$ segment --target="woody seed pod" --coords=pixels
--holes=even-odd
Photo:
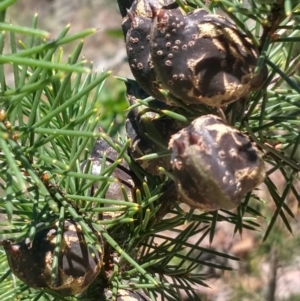
[[[264,164],[256,149],[245,135],[236,129],[225,124],[220,117],[212,115],[208,115],[197,118],[191,125],[181,130],[170,138],[169,147],[172,151],[172,157],[171,161],[179,193],[184,201],[192,207],[202,209],[206,211],[221,209],[232,209],[238,206],[246,193],[252,190],[264,180],[265,174]]]

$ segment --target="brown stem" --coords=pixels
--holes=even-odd
[[[278,250],[275,249],[271,250],[271,254],[270,263],[271,267],[270,272],[270,277],[268,285],[268,289],[266,301],[275,301],[276,288],[277,284],[277,274],[278,270],[279,262],[277,251]]]
[[[265,42],[268,36],[269,37],[273,37],[283,19],[284,19],[284,0],[277,0],[273,5],[269,14],[268,19],[267,25],[264,26],[263,33],[261,37],[260,42],[259,50],[261,51]]]

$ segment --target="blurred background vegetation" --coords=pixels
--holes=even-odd
[[[28,1],[18,1],[10,9],[7,16],[13,24],[17,24],[25,26],[30,26],[32,19],[32,15],[37,12],[39,16],[39,27],[51,33],[51,38],[55,39],[63,27],[70,23],[71,27],[68,33],[75,33],[88,28],[97,28],[97,32],[91,36],[86,38],[83,46],[82,55],[87,59],[94,63],[94,68],[99,71],[103,70],[107,71],[112,70],[112,76],[121,75],[125,77],[130,77],[130,70],[128,66],[125,47],[120,26],[122,19],[120,15],[116,1],[94,0],[75,0],[69,1],[44,0],[38,1],[30,0]],[[123,114],[125,102],[125,87],[123,83],[110,77],[107,81],[102,93],[101,98],[103,106],[103,114],[101,116],[101,123],[105,128],[110,124],[113,119],[121,124],[124,123],[124,114]],[[64,55],[68,56],[73,49],[77,42],[74,42],[64,46]]]
[[[234,271],[223,271],[212,268],[204,267],[200,272],[211,275],[206,282],[210,287],[198,286],[199,293],[206,301],[293,301],[300,300],[300,231],[298,202],[292,194],[287,195],[286,202],[294,215],[294,219],[289,220],[294,235],[288,232],[284,224],[278,219],[267,241],[262,242],[268,222],[272,217],[276,208],[263,184],[260,188],[259,196],[266,202],[264,204],[252,201],[251,205],[263,215],[257,220],[261,225],[261,231],[252,231],[244,229],[241,237],[237,234],[233,236],[234,225],[227,223],[221,223],[217,225],[214,239],[211,245],[208,238],[203,240],[202,246],[240,257],[241,261],[231,261],[223,258],[224,262],[216,262],[221,259],[210,254],[204,259],[209,262],[226,265],[232,267]],[[6,18],[14,24],[30,26],[33,14],[38,11],[39,19],[38,27],[51,33],[51,38],[55,39],[61,30],[66,24],[71,23],[71,34],[92,27],[98,28],[96,33],[86,38],[82,53],[85,58],[94,62],[94,67],[99,70],[112,70],[112,75],[106,82],[101,95],[102,112],[100,122],[106,129],[113,121],[118,124],[123,124],[125,119],[124,110],[127,106],[124,84],[113,77],[114,76],[132,77],[127,64],[124,43],[120,28],[121,20],[116,1],[98,0],[38,0],[20,0],[8,10]],[[280,192],[284,190],[286,182],[281,173],[275,172],[271,177]],[[68,57],[68,50],[72,50],[74,45],[64,46],[64,55]],[[195,237],[189,242],[193,243],[197,241],[199,237]],[[294,186],[300,191],[299,180]],[[295,45],[295,51],[299,51],[299,45]]]

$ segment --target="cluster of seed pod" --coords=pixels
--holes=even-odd
[[[238,206],[246,193],[252,190],[264,180],[265,172],[263,160],[249,138],[217,116],[209,114],[198,117],[189,125],[171,118],[158,114],[155,108],[168,109],[175,107],[178,100],[192,107],[200,103],[205,106],[221,107],[248,95],[250,91],[257,89],[266,77],[268,71],[264,67],[259,74],[255,74],[254,70],[258,60],[259,52],[249,39],[225,18],[198,9],[190,13],[185,13],[171,0],[124,0],[120,6],[123,17],[122,27],[125,37],[129,64],[138,85],[127,82],[128,101],[133,104],[139,99],[151,95],[156,99],[146,108],[138,108],[129,112],[126,127],[128,137],[132,139],[130,154],[148,173],[157,174],[157,167],[161,166],[168,170],[173,170],[179,199],[192,207],[207,211],[221,209],[232,209]],[[75,295],[84,292],[98,275],[103,265],[103,243],[101,235],[95,231],[100,249],[88,246],[80,225],[74,220],[68,219],[64,222],[55,278],[52,270],[58,232],[58,223],[54,224],[37,232],[33,241],[27,239],[17,242],[10,240],[4,240],[0,243],[4,248],[12,272],[28,286],[41,289],[48,288],[66,295]],[[126,192],[131,195],[134,184],[131,180],[134,176],[126,163],[121,163],[112,175],[120,181],[110,186],[106,197],[114,199],[122,199],[120,183],[127,183]],[[116,160],[118,154],[102,140],[98,140],[91,157],[93,173],[99,175],[101,166],[103,149],[107,152],[106,165]],[[141,163],[137,159],[143,155],[161,151],[165,148],[171,149],[171,157],[160,157],[154,160]],[[119,290],[115,300],[148,300],[146,297],[136,292]],[[174,194],[168,192],[167,194],[174,200]],[[167,90],[168,94],[162,93],[161,89]]]
[[[247,95],[252,90],[258,89],[268,73],[265,67],[260,73],[255,74],[254,70],[257,64],[259,53],[249,38],[243,34],[230,22],[222,16],[211,14],[202,9],[198,9],[186,14],[171,1],[135,0],[123,22],[123,30],[126,37],[126,46],[129,64],[132,72],[140,86],[150,95],[157,99],[164,101],[170,101],[160,92],[161,88],[168,90],[170,94],[188,104],[199,103],[217,107],[231,103]]]
[[[133,141],[130,151],[132,157],[136,160],[143,155],[163,151],[159,145],[167,146],[172,152],[171,158],[165,157],[142,163],[142,167],[152,174],[157,172],[157,167],[161,166],[168,170],[173,169],[179,196],[178,198],[193,207],[208,211],[220,209],[232,209],[238,206],[246,193],[252,190],[264,180],[265,172],[263,161],[258,151],[248,137],[216,116],[201,114],[188,126],[157,114],[153,106],[161,107],[165,105],[175,109],[178,101],[187,105],[191,109],[200,104],[209,108],[214,107],[220,108],[247,96],[250,92],[258,89],[267,77],[267,69],[265,65],[257,75],[254,70],[258,62],[259,52],[257,48],[246,35],[241,32],[229,21],[221,16],[209,13],[201,8],[186,14],[173,0],[134,0],[124,16],[122,26],[125,38],[128,61],[133,75],[144,92],[141,92],[127,84],[128,98],[131,105],[145,93],[157,99],[147,109],[135,109],[129,113],[127,123],[127,134]],[[164,89],[169,93],[162,93]],[[155,140],[160,142],[155,144]]]

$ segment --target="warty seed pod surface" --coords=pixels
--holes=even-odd
[[[188,104],[201,103],[211,106],[218,107],[228,104],[248,95],[250,91],[258,89],[263,83],[267,76],[267,68],[263,67],[259,74],[254,74],[254,70],[257,64],[259,53],[249,38],[242,33],[231,23],[221,16],[209,13],[202,9],[198,9],[185,15],[171,9],[161,9],[156,11],[151,27],[150,40],[150,50],[152,60],[157,77],[162,86],[175,96]]]
[[[152,7],[160,8],[174,2],[170,0],[138,0],[133,2],[128,14],[123,20],[122,27],[125,38],[127,55],[130,68],[133,75],[139,84],[148,94],[157,99],[168,102],[167,98],[158,90],[162,88],[157,79],[156,71],[154,68],[150,52],[150,33],[153,15]],[[182,14],[180,8],[176,8],[172,11]]]
[[[264,180],[265,176],[265,168],[264,163],[258,151],[252,144],[248,137],[233,127],[226,125],[222,119],[213,115],[208,115],[197,118],[193,121],[191,125],[183,129],[171,137],[169,147],[172,151],[172,155],[171,162],[179,193],[183,201],[192,207],[208,211],[220,209],[232,209],[238,206],[241,202],[246,193],[252,190]]]

